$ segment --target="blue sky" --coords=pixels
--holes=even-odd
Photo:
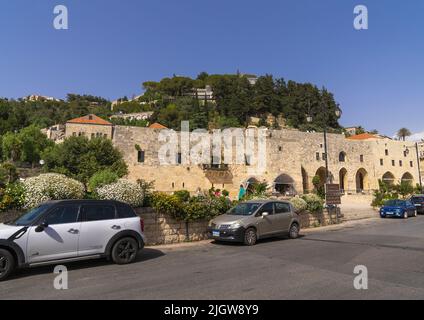
[[[195,76],[202,71],[213,73],[233,73],[237,71],[260,74],[270,73],[278,77],[325,86],[334,93],[344,112],[341,122],[346,126],[358,124],[391,135],[399,128],[405,126],[416,132],[424,131],[423,116],[424,86],[424,0],[397,1],[391,0],[216,0],[212,1],[194,0],[46,0],[40,1],[0,0],[0,96],[16,98],[33,93],[63,97],[69,92],[99,95],[112,99],[126,95],[130,96],[141,92],[141,83],[148,80],[157,80],[173,74]],[[353,8],[359,4],[366,4],[369,10],[369,31],[356,31],[353,27]],[[53,8],[61,3],[69,8],[69,30],[58,31],[53,28]]]

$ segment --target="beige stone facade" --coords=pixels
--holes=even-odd
[[[88,115],[83,117],[75,119],[70,120],[66,123],[65,128],[65,137],[78,136],[85,136],[89,138],[102,137],[110,139],[113,139],[113,132],[114,128],[111,122],[109,122],[94,115]]]
[[[213,187],[230,191],[231,197],[236,197],[240,184],[247,185],[252,182],[267,182],[272,192],[287,194],[302,194],[313,189],[312,180],[315,175],[325,177],[324,144],[323,135],[319,133],[307,133],[294,130],[268,130],[266,142],[266,170],[259,175],[249,174],[250,165],[231,165],[227,167],[213,168],[209,166],[193,165],[177,165],[160,166],[158,158],[159,148],[163,145],[158,141],[159,130],[144,128],[118,126],[114,127],[113,143],[121,150],[129,167],[129,179],[134,180],[140,178],[150,181],[155,181],[156,190],[168,192],[184,189],[194,193],[199,188],[205,190]],[[328,154],[329,168],[333,183],[340,183],[341,187],[346,194],[369,193],[378,187],[379,178],[389,183],[398,183],[402,180],[409,181],[415,185],[418,181],[418,169],[416,153],[405,151],[409,148],[412,152],[415,147],[413,143],[378,138],[358,141],[346,139],[344,135],[334,134],[328,134]]]

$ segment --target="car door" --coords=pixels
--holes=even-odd
[[[85,204],[81,206],[81,232],[78,247],[78,255],[83,256],[97,254],[101,254],[105,252],[105,248],[108,242],[121,228],[116,222],[116,213],[115,206],[111,204]]]
[[[76,257],[81,224],[78,220],[79,210],[79,205],[60,205],[51,209],[47,214],[43,221],[47,226],[42,230],[38,232],[36,230],[37,226],[33,226],[29,228],[27,250],[28,262],[33,263],[70,258]]]
[[[415,205],[411,202],[413,201],[407,201],[406,204],[408,211],[409,216],[414,216],[416,209]]]
[[[259,236],[260,237],[266,236],[270,235],[275,232],[277,222],[276,224],[274,213],[274,204],[273,202],[269,202],[262,205],[262,206],[258,211],[256,214],[257,224],[257,228]],[[269,213],[265,217],[261,215],[265,212]]]
[[[284,232],[288,232],[292,218],[292,216],[291,207],[289,203],[281,202],[276,202],[275,205],[275,215],[276,219],[275,219],[279,233]]]

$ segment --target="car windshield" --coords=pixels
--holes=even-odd
[[[406,205],[406,202],[401,200],[390,200],[385,203],[385,206],[396,207],[402,207]]]
[[[46,209],[50,207],[50,205],[48,204],[43,204],[31,210],[15,220],[7,223],[8,225],[23,226],[28,226],[32,224],[35,221],[44,213]]]
[[[226,213],[229,215],[235,215],[248,216],[253,214],[261,205],[261,203],[241,203],[231,209]]]

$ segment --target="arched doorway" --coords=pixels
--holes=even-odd
[[[393,186],[394,184],[395,179],[394,175],[390,172],[387,172],[383,175],[382,180],[385,184],[389,186]]]
[[[305,169],[302,166],[301,171],[302,177],[302,181],[303,193],[305,194],[309,193],[309,178],[307,173]]]
[[[365,190],[367,190],[369,189],[368,178],[368,172],[363,167],[356,172],[356,191],[357,193],[361,193]]]
[[[250,177],[252,178],[247,179],[245,185],[245,187],[247,194],[251,194],[254,193],[255,189],[255,185],[259,183],[259,181],[254,177]]]
[[[288,196],[293,195],[295,194],[294,183],[294,181],[289,175],[285,174],[280,174],[274,181],[274,189],[277,193]]]
[[[368,190],[368,174],[366,170],[362,168],[358,170],[356,174],[356,187],[357,193],[362,193],[364,190]]]
[[[409,183],[407,184],[413,185],[414,180],[412,174],[411,174],[408,172],[407,172],[402,176],[401,181],[403,183]]]
[[[339,173],[339,183],[341,192],[344,193],[348,190],[348,179],[347,170],[344,168],[342,168]]]

